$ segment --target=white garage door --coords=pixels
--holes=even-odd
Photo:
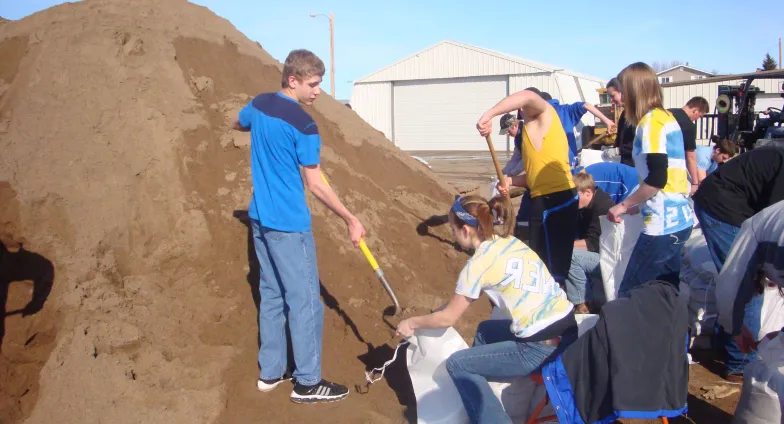
[[[497,103],[507,95],[507,76],[479,77],[395,82],[393,90],[394,105],[393,134],[395,146],[407,151],[454,151],[458,150],[471,151],[487,150],[486,140],[478,134],[475,126],[482,114]],[[507,137],[498,135],[500,117],[496,117],[493,122],[494,133],[492,137],[496,151],[506,151]]]

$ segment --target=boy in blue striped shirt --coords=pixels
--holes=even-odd
[[[259,261],[261,274],[260,283],[259,327],[261,343],[258,358],[261,371],[257,386],[261,392],[270,391],[289,378],[286,374],[287,362],[286,321],[288,321],[296,368],[293,374],[295,385],[290,397],[296,403],[330,402],[343,399],[348,395],[347,387],[321,379],[321,366],[323,316],[315,246],[311,226],[311,216],[305,198],[304,186],[347,223],[350,241],[357,247],[365,232],[363,224],[347,210],[321,176],[320,157],[321,141],[316,123],[300,104],[311,106],[320,92],[320,84],[325,71],[323,62],[311,51],[294,49],[288,56],[283,66],[282,89],[278,92],[260,94],[241,110],[233,128],[251,132],[251,164],[253,193],[248,210],[256,253]]]

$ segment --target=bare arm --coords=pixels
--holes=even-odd
[[[581,240],[575,240],[574,243],[574,248],[577,249],[583,250],[587,250],[587,244],[585,240],[583,239],[579,239]]]
[[[521,174],[523,175],[511,176],[505,176],[505,187],[500,181],[496,186],[499,191],[499,193],[505,196],[509,193],[509,188],[513,186],[518,187],[527,187],[527,174]]]
[[[235,120],[232,127],[235,130],[245,132],[249,132],[250,130],[250,128],[246,128],[242,126],[239,120],[240,119],[235,119]]]
[[[585,109],[606,124],[609,129],[615,126],[615,123],[605,115],[597,108],[592,104],[586,102],[583,106]],[[615,133],[612,130],[611,133]]]
[[[320,165],[312,165],[304,167],[305,184],[310,191],[326,206],[333,212],[345,221],[349,229],[350,240],[358,247],[360,241],[365,234],[365,229],[357,218],[344,206],[335,193],[323,179],[320,167]]]
[[[699,184],[703,181],[704,181],[707,176],[707,172],[704,170],[698,168],[696,172],[697,172],[697,178],[698,176],[697,184]]]
[[[620,216],[627,212],[632,206],[638,205],[646,201],[656,195],[660,190],[660,189],[647,184],[645,182],[641,182],[639,188],[622,202],[616,205],[608,211],[607,219],[612,222],[618,223],[622,222],[622,218]]]
[[[427,315],[409,318],[400,322],[397,328],[397,335],[405,337],[411,337],[416,329],[434,329],[451,327],[456,324],[458,320],[474,300],[461,295],[455,294],[444,308]]]
[[[492,129],[491,120],[496,116],[521,109],[523,109],[529,119],[534,120],[540,115],[546,111],[550,105],[537,94],[530,91],[525,90],[513,94],[505,98],[486,112],[482,116],[477,124],[477,128],[482,136],[486,136],[492,133]]]
[[[696,155],[696,151],[692,150],[685,151],[686,160],[686,164],[688,172],[691,178],[692,184],[690,194],[694,194],[700,181],[701,181],[698,174],[698,169]]]

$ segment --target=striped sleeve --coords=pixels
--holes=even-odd
[[[650,116],[648,120],[643,124],[641,149],[643,154],[659,153],[666,154],[667,152],[667,137],[668,129],[664,122],[655,110]]]

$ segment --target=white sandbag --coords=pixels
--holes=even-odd
[[[769,284],[765,289],[761,314],[760,319],[760,330],[756,338],[759,340],[769,333],[774,331],[778,331],[784,328],[784,298],[779,290],[778,286]]]
[[[456,331],[451,327],[447,329],[431,330],[420,330],[410,339],[406,354],[408,369],[417,402],[417,424],[460,424],[467,423],[468,419],[458,392],[445,368],[445,362],[453,353],[469,347]],[[490,386],[515,424],[523,424],[534,411],[546,394],[545,386],[538,386],[526,375],[507,382],[491,382]],[[578,327],[578,337],[582,335],[597,323],[599,315],[575,315]],[[503,311],[495,306],[490,319],[510,319]],[[549,403],[539,416],[555,415]]]
[[[784,398],[784,342],[783,337],[780,335],[771,340],[764,339],[759,345],[756,358],[744,367],[744,380],[740,399],[734,414],[733,424],[757,424],[784,423],[781,412],[783,408],[781,403]]]
[[[689,323],[692,332],[692,337],[712,335],[714,331],[714,325],[717,314],[715,291],[715,280],[717,271],[709,252],[706,241],[700,228],[694,228],[688,241],[684,244],[680,278],[681,282],[689,285],[690,298],[688,303]]]
[[[408,369],[417,402],[417,424],[463,424],[469,421],[458,392],[445,367],[445,361],[455,352],[469,348],[454,328],[450,328],[443,330],[418,330],[415,336],[409,339],[410,343],[407,352]],[[547,391],[544,386],[536,386],[528,376],[516,378],[510,382],[490,382],[490,387],[501,402],[505,410],[515,424],[525,423]],[[543,410],[540,416],[553,415],[552,407]],[[497,314],[495,319],[504,319],[503,314]]]
[[[493,177],[490,181],[487,186],[487,194],[482,193],[481,195],[487,199],[490,199],[494,197],[499,195],[500,193],[497,188],[498,182],[499,184],[499,180],[497,177]]]
[[[689,239],[684,245],[683,252],[682,268],[692,268],[697,272],[706,271],[714,275],[718,273],[707,246],[707,242],[700,227],[693,229]]]
[[[528,376],[515,378],[510,382],[503,383],[499,382],[489,382],[491,388],[495,394],[501,401],[505,411],[514,424],[524,424],[546,394],[546,390],[545,386],[538,386]],[[539,415],[539,417],[549,416],[554,414],[551,404],[548,404]]]
[[[598,150],[587,149],[583,149],[578,153],[579,159],[579,166],[584,167],[597,163],[603,162],[602,155],[602,151]]]
[[[613,223],[607,220],[606,216],[600,217],[601,232],[600,241],[600,266],[607,303],[617,298],[618,291],[631,254],[643,227],[643,220],[640,214],[634,215],[623,215],[623,221],[619,224]]]
[[[410,343],[407,349],[406,355],[408,370],[417,402],[417,424],[463,424],[469,421],[458,392],[446,370],[445,362],[452,353],[468,348],[467,344],[452,327],[445,329],[421,329],[412,337],[408,339]]]
[[[496,395],[501,401],[506,412],[515,424],[524,424],[533,413],[546,394],[546,388],[535,384],[529,377],[525,376],[514,379],[510,382],[503,383],[499,382],[491,382],[490,386]],[[588,314],[574,315],[578,326],[578,338],[597,324],[600,315]],[[494,307],[490,319],[509,319],[502,309]],[[555,415],[552,406],[549,402],[538,416],[541,417]],[[557,423],[557,419],[552,422]]]

